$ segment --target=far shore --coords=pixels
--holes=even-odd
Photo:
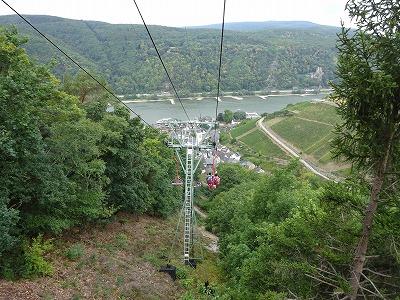
[[[235,96],[227,95],[219,97],[219,101],[223,101],[225,99],[229,98],[234,100],[241,101],[251,97],[257,97],[261,100],[269,101],[268,100],[269,97],[276,97],[293,96],[297,96],[302,97],[315,95],[310,93],[299,94],[293,93],[282,93],[278,94],[259,94],[253,95]],[[171,104],[175,104],[175,99],[171,98],[159,98],[157,99],[139,99],[123,100],[121,101],[128,104],[131,103],[138,103],[159,102],[170,102]],[[201,101],[205,99],[211,99],[215,100],[217,97],[205,96],[206,97],[200,96],[199,97],[193,96],[195,97],[190,97],[180,98],[183,100],[194,100]],[[329,94],[329,91],[323,91],[318,94],[321,95],[325,95]]]

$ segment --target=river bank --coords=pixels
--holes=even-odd
[[[306,94],[298,95],[291,94],[270,96],[266,95],[252,96],[224,96],[219,103],[219,112],[226,110],[236,111],[240,110],[248,112],[255,112],[261,115],[264,112],[270,113],[281,110],[289,104],[293,104],[306,101],[321,101],[328,94],[322,94],[315,95]],[[123,101],[136,112],[145,120],[153,125],[157,120],[165,118],[174,118],[182,120],[186,119],[185,113],[177,101],[173,102],[169,99],[160,100],[160,99],[149,100],[142,99]],[[215,98],[191,97],[193,98],[182,98],[182,102],[189,115],[190,118],[196,118],[215,115]]]

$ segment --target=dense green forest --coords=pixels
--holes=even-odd
[[[328,86],[328,81],[334,79],[335,60],[336,55],[335,42],[338,28],[318,25],[296,28],[286,25],[282,27],[276,26],[269,29],[243,32],[239,31],[227,31],[225,35],[223,63],[222,91],[289,89],[299,87]],[[171,91],[166,77],[147,34],[142,25],[114,25],[100,22],[72,20],[46,16],[27,16],[32,23],[83,65],[103,75],[116,91],[121,94],[153,93],[163,91]],[[216,29],[191,29],[150,26],[150,30],[173,78],[180,93],[184,95],[195,92],[211,92],[216,87],[220,31]],[[21,33],[29,37],[29,42],[24,46],[31,55],[43,64],[54,58],[61,63],[55,65],[55,71],[60,77],[67,72],[77,72],[74,68],[40,37],[29,28],[16,16],[0,16],[0,24],[15,24]],[[322,68],[323,73],[316,74],[318,67]]]
[[[26,277],[51,274],[51,266],[41,257],[51,246],[42,240],[42,234],[58,234],[72,227],[108,218],[120,210],[135,213],[143,213],[164,216],[175,210],[180,198],[178,191],[171,186],[170,181],[174,176],[175,164],[171,150],[164,145],[162,136],[152,128],[144,128],[139,119],[131,119],[128,111],[114,102],[103,92],[95,88],[82,104],[82,98],[75,86],[80,86],[82,82],[77,78],[67,86],[62,85],[47,68],[32,61],[21,47],[26,41],[14,31],[0,28],[0,134],[0,275],[7,278]],[[115,108],[113,112],[106,112],[110,102]]]
[[[227,278],[226,283],[216,288],[218,295],[225,299],[331,299],[332,295],[343,296],[350,291],[348,266],[351,265],[363,218],[363,210],[368,201],[369,184],[359,178],[351,178],[342,183],[322,183],[303,171],[297,162],[293,162],[287,168],[274,170],[270,176],[260,175],[236,165],[222,165],[219,173],[224,182],[221,188],[209,194],[210,198],[199,202],[209,213],[206,226],[220,237],[220,255],[222,272]],[[399,299],[400,289],[397,283],[400,270],[400,264],[398,248],[400,240],[398,233],[400,229],[398,200],[400,195],[398,190],[394,194],[385,196],[384,205],[380,208],[371,238],[368,253],[369,257],[364,273],[368,280],[363,280],[363,288],[376,293],[375,287],[383,295],[391,295],[386,299]]]

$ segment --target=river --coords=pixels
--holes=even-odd
[[[248,112],[256,112],[260,114],[265,112],[270,113],[281,110],[289,104],[320,99],[324,98],[327,94],[321,94],[317,95],[286,95],[268,96],[268,98],[263,99],[258,96],[244,96],[242,100],[235,99],[231,97],[223,97],[219,103],[219,107],[218,111],[221,112],[228,109],[232,111],[241,110]],[[185,120],[187,119],[183,110],[179,102],[177,101],[173,104],[167,100],[166,101],[129,103],[126,104],[140,115],[146,122],[153,124],[158,120],[164,118],[175,118],[181,120]],[[191,99],[183,99],[182,102],[191,119],[197,118],[201,116],[215,116],[215,110],[216,104],[215,99],[209,98],[205,98],[201,100]]]

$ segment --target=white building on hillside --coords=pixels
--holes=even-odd
[[[254,112],[246,112],[246,119],[255,119],[260,118],[260,115],[258,113]]]

